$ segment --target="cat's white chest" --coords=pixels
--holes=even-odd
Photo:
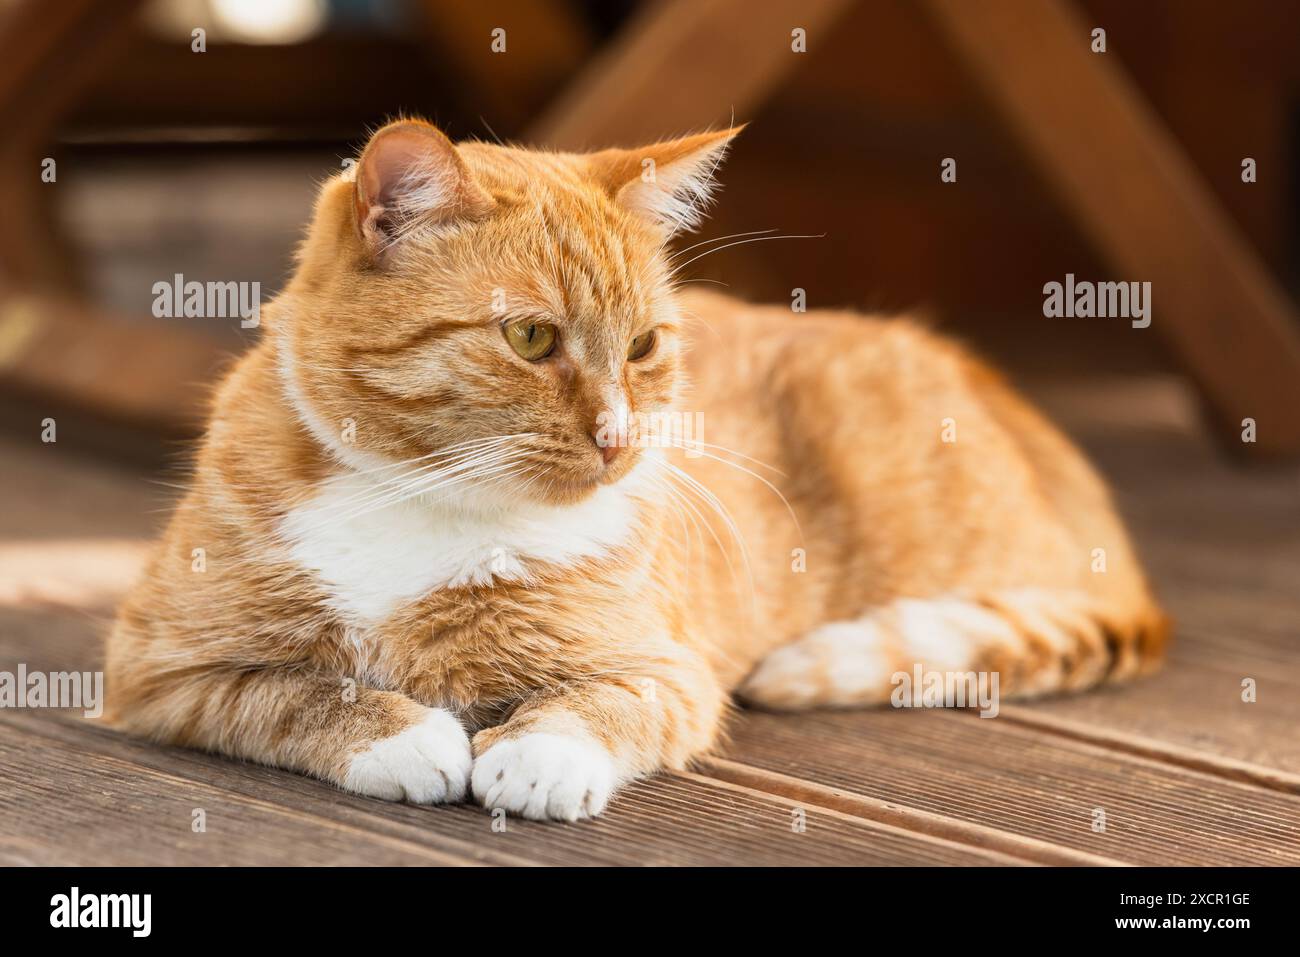
[[[501,510],[460,508],[443,502],[435,506],[418,498],[363,512],[356,503],[364,491],[357,476],[343,476],[323,482],[309,501],[289,511],[280,528],[294,562],[315,573],[333,606],[360,624],[377,623],[408,603],[437,590],[502,581],[524,581],[545,566],[567,566],[584,559],[601,557],[628,541],[643,503],[635,473],[616,485],[600,487],[588,500],[564,507],[536,505]]]

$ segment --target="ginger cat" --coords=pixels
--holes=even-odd
[[[430,804],[466,798],[533,818],[573,819],[600,813],[620,783],[665,768],[680,768],[717,743],[731,694],[777,709],[887,702],[895,671],[997,671],[1004,694],[1033,695],[1131,677],[1158,662],[1168,631],[1102,483],[1076,450],[988,369],[953,344],[908,322],[750,306],[713,294],[678,293],[666,245],[674,233],[697,223],[717,164],[736,130],[696,135],[640,149],[566,155],[449,139],[422,121],[398,121],[374,134],[355,167],[324,184],[292,283],[263,313],[265,335],[220,385],[191,487],[109,639],[109,708],[117,725],[134,733],[304,772],[361,794]],[[670,449],[638,432],[648,412],[697,412],[705,433]],[[1092,570],[1096,548],[1105,549],[1105,573]]]

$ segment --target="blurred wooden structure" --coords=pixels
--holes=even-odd
[[[100,414],[167,431],[199,422],[203,385],[212,376],[214,359],[210,345],[185,331],[142,327],[113,319],[91,304],[67,296],[78,287],[71,248],[56,231],[49,198],[54,183],[42,180],[44,158],[52,152],[58,124],[90,86],[111,66],[127,42],[142,0],[65,0],[55,4],[20,2],[9,7],[0,23],[0,118],[8,132],[0,149],[0,201],[6,213],[0,220],[0,376],[7,387]]]
[[[1300,314],[1194,172],[1194,168],[1111,56],[1092,53],[1081,40],[1090,33],[1087,22],[1063,0],[1043,0],[1030,4],[993,3],[976,7],[961,0],[925,0],[952,46],[1002,109],[1040,174],[1054,185],[1071,214],[1116,270],[1116,278],[1148,280],[1161,303],[1157,328],[1204,394],[1218,430],[1238,447],[1246,418],[1256,420],[1261,438],[1251,452],[1270,456],[1300,453]]]
[[[142,0],[66,0],[53,4],[24,1],[7,6],[0,21],[0,118],[7,132],[0,147],[0,201],[6,214],[0,221],[0,284],[48,286],[68,282],[72,274],[67,267],[68,250],[54,231],[48,207],[49,193],[41,179],[43,158],[51,153],[59,123],[87,89],[113,63],[131,32],[132,18]]]
[[[957,0],[925,0],[933,46],[948,48],[995,105],[1037,178],[1051,185],[1067,213],[1120,280],[1150,280],[1158,311],[1153,326],[1199,388],[1228,449],[1257,458],[1300,454],[1300,324],[1294,307],[1112,54],[1089,53],[1089,22],[1069,0],[997,1],[974,8]],[[846,35],[863,29],[862,8],[843,0],[740,2],[736,0],[665,0],[643,3],[599,51],[585,15],[564,0],[500,3],[490,9],[462,0],[420,0],[421,37],[444,73],[468,89],[457,97],[477,103],[512,135],[545,106],[523,140],[574,148],[636,141],[754,116],[808,56],[791,50],[792,28],[805,29],[808,49],[823,57],[845,55]],[[36,164],[57,134],[59,123],[129,45],[140,0],[70,0],[56,5],[21,0],[0,27],[0,113],[16,133],[0,152],[0,185],[9,215],[0,233],[0,295],[26,297],[0,312],[0,381],[175,430],[193,429],[198,403],[177,394],[201,383],[178,383],[171,369],[210,374],[219,358],[215,345],[178,327],[162,330],[123,323],[102,327],[91,304],[30,298],[77,287],[67,245],[52,227]],[[222,90],[230,105],[204,101],[220,115],[266,125],[275,118],[241,92],[256,88],[259,57],[230,48],[225,68],[249,72]],[[128,71],[117,87],[136,91],[133,108],[176,109],[185,103],[184,80],[178,86]],[[1285,101],[1283,87],[1300,85],[1300,70],[1272,71],[1255,95],[1271,105]],[[82,369],[99,366],[124,370],[113,387],[87,387]],[[178,46],[169,53],[170,77],[199,71],[193,56]],[[508,27],[509,56],[490,53],[490,31],[499,23]],[[282,58],[298,56],[292,47],[278,50],[273,74],[315,77],[312,69],[289,70]],[[1255,124],[1237,153],[1253,152],[1266,126]],[[1239,441],[1243,418],[1257,421],[1257,442]],[[82,358],[63,369],[57,359],[68,347]],[[1278,46],[1270,54],[1296,62],[1294,47]],[[886,25],[896,0],[880,0]],[[1300,28],[1300,17],[1282,13],[1283,23]],[[1280,161],[1261,175],[1281,178]],[[861,73],[892,66],[867,62]]]

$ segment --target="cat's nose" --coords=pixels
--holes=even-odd
[[[603,461],[606,466],[609,466],[621,451],[621,446],[616,441],[611,441],[597,431],[593,433],[593,438],[602,456]]]
[[[602,393],[603,407],[597,414],[590,433],[601,454],[606,468],[610,465],[628,441],[630,409],[626,395],[618,383],[612,382]]]

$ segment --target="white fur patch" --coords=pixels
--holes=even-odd
[[[897,669],[888,653],[881,628],[871,615],[854,621],[835,622],[819,627],[801,639],[776,649],[761,661],[745,682],[740,694],[751,701],[773,707],[797,707],[816,702],[827,704],[845,703],[852,704],[884,699],[888,695],[890,675]]]
[[[653,465],[643,460],[621,482],[599,488],[584,501],[566,506],[522,503],[496,508],[467,496],[454,501],[415,498],[358,514],[356,503],[373,479],[364,475],[343,475],[320,484],[313,499],[288,513],[280,529],[295,561],[316,573],[337,609],[362,623],[380,622],[403,604],[439,589],[489,584],[493,581],[528,581],[541,565],[569,565],[583,559],[602,557],[631,538]]]
[[[619,782],[615,761],[608,750],[593,740],[572,735],[534,732],[518,738],[500,741],[479,757],[473,766],[472,785],[474,795],[489,811],[498,808],[535,820],[554,819],[572,821],[601,813]]]
[[[472,755],[468,736],[456,717],[444,709],[429,709],[428,715],[419,723],[392,737],[378,741],[352,759],[342,785],[346,790],[388,800],[406,800],[413,803],[426,804],[460,801],[465,795],[472,765]]]
[[[963,671],[972,659],[979,643],[976,633],[969,631],[958,617],[959,610],[968,603],[948,599],[922,600],[903,599],[890,606],[894,612],[892,624],[897,637],[906,671],[919,662],[928,671]]]
[[[919,663],[926,671],[959,672],[967,670],[981,649],[996,644],[1021,652],[1027,644],[1008,620],[974,602],[960,598],[946,597],[930,599],[901,599],[857,619],[826,624],[795,641],[774,650],[756,666],[739,691],[746,700],[776,708],[863,704],[887,701],[892,688],[891,679],[896,670],[908,671]],[[1033,611],[1041,602],[1061,599],[1049,592],[1022,590],[1006,593],[1015,599],[1018,613],[1023,606]],[[1040,614],[1036,616],[1050,632],[1058,630]]]

